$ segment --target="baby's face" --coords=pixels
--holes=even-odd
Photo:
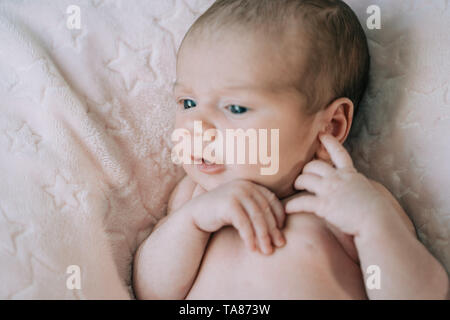
[[[202,169],[202,165],[192,164],[183,164],[183,168],[190,177],[204,188],[210,190],[224,183],[237,179],[246,179],[265,186],[274,192],[281,198],[294,193],[293,183],[305,164],[311,160],[319,143],[316,136],[321,128],[321,113],[309,117],[303,111],[307,100],[305,96],[293,87],[293,80],[299,76],[292,73],[294,62],[286,60],[284,45],[280,43],[267,43],[267,39],[254,35],[237,41],[233,34],[225,35],[219,40],[186,40],[179,54],[177,64],[177,81],[174,87],[174,96],[178,104],[175,128],[184,128],[190,131],[194,146],[194,121],[201,121],[203,132],[209,129],[219,130],[226,138],[226,129],[256,129],[267,129],[267,149],[264,153],[270,156],[271,146],[271,129],[279,129],[278,149],[279,153],[278,171],[271,175],[262,175],[260,169],[269,167],[269,164],[261,164],[259,154],[257,164],[249,163],[249,143],[246,139],[246,164],[227,164],[225,154],[223,167],[210,171]],[[204,141],[203,148],[212,142]],[[297,65],[295,70],[301,70]]]

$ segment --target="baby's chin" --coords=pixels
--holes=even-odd
[[[272,176],[261,176],[260,171],[254,172],[253,168],[244,167],[246,168],[239,168],[227,167],[225,171],[217,174],[206,174],[199,171],[194,167],[190,166],[184,166],[185,172],[191,179],[193,181],[207,191],[210,191],[220,186],[235,180],[246,180],[257,184],[263,186],[276,193],[285,193],[289,190],[278,190],[280,187],[280,177],[276,175]],[[283,183],[282,188],[289,187]]]
[[[199,185],[204,189],[207,191],[210,191],[222,185],[234,179],[227,179],[224,177],[218,177],[218,175],[212,176],[206,176],[200,173],[194,173],[190,172],[190,170],[185,171],[186,173],[191,179],[193,181]]]
[[[244,177],[242,173],[231,165],[226,165],[223,171],[211,174],[200,171],[195,165],[183,165],[183,168],[186,173],[191,179],[193,181],[199,185],[207,191],[209,191],[218,187],[234,180],[242,179],[251,180],[247,177]]]

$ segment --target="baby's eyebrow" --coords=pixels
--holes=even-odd
[[[249,85],[230,85],[232,86],[227,86],[222,89],[224,91],[234,91],[232,90],[241,91],[266,91],[270,88],[269,87],[265,87]],[[172,91],[176,91],[174,90],[180,87],[189,90],[189,88],[185,86],[181,83],[177,81],[174,81],[172,85]]]
[[[232,85],[226,86],[221,89],[224,91],[252,91],[261,92],[265,93],[278,91],[282,89],[286,89],[286,86],[284,86],[278,83],[273,83],[271,84],[266,84],[262,86],[260,85],[251,85],[244,84]],[[186,88],[184,89],[190,90],[190,88],[177,81],[174,81],[172,85],[172,91],[174,91],[179,87]]]
[[[265,88],[257,86],[247,85],[234,85],[230,86],[224,87],[225,90],[254,90],[252,91],[259,90],[264,90]]]
[[[233,85],[224,87],[223,89],[229,91],[235,90],[238,91],[251,91],[263,93],[269,93],[279,91],[287,88],[285,86],[275,83],[271,84],[267,83],[269,84],[259,85]]]
[[[181,86],[181,84],[179,82],[175,81],[172,83],[172,90],[173,92],[176,88],[177,87]]]
[[[177,80],[175,80],[172,85],[172,90],[174,90],[179,87],[189,90],[191,90],[191,88],[187,86],[186,86]]]
[[[190,86],[186,86],[183,84],[177,81],[174,81],[172,85],[172,93],[175,93],[176,89],[180,88],[181,89],[184,91],[188,92],[192,92],[193,90]]]

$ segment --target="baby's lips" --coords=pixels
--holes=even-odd
[[[202,158],[195,158],[194,155],[191,155],[191,160],[194,162],[197,160],[201,162],[202,162]]]

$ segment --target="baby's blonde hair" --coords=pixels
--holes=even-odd
[[[354,117],[368,83],[370,64],[370,57],[365,33],[357,17],[350,7],[341,0],[216,0],[211,7],[196,20],[187,33],[183,41],[189,36],[230,30],[237,26],[243,27],[245,31],[262,32],[267,35],[282,35],[290,28],[295,28],[295,34],[307,37],[309,49],[307,68],[303,72],[297,71],[302,75],[295,85],[298,89],[308,97],[307,114],[313,114],[328,106],[334,100],[341,97],[347,97],[354,103]],[[305,41],[300,36],[298,41]]]

